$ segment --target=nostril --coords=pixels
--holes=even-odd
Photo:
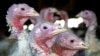
[[[85,14],[88,14],[88,12],[85,12]]]
[[[84,44],[82,44],[82,46],[87,46]]]

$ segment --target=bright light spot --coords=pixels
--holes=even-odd
[[[31,31],[34,27],[33,23],[32,25],[31,23],[28,27],[28,31],[29,29]]]
[[[81,16],[80,18],[79,16],[78,21],[79,24],[83,22],[83,18]]]
[[[23,29],[27,29],[27,27],[29,26],[25,25],[24,24]]]
[[[81,17],[77,18],[72,18],[68,19],[68,22],[67,23],[69,28],[73,28],[73,27],[77,28],[79,25],[79,24],[83,22],[83,18]]]
[[[57,26],[64,27],[65,25],[65,21],[63,20],[56,20],[54,24],[59,25]]]

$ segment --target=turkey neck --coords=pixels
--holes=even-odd
[[[28,44],[28,42],[29,38],[28,40],[29,36],[28,33],[23,30],[20,34],[17,34],[18,40],[18,45],[20,48],[22,44],[23,45],[26,46],[23,44]],[[22,48],[23,48],[23,47],[22,46]]]
[[[91,25],[90,25],[87,30],[85,37],[85,41],[89,48],[89,50],[86,50],[87,55],[90,51],[91,53],[96,51],[96,50],[100,49],[98,45],[100,45],[98,42],[100,41],[97,39],[96,38],[96,34],[95,36],[96,29],[95,29],[97,25],[96,23]]]
[[[29,40],[29,36],[27,32],[23,31],[18,35],[18,49],[19,53],[22,53],[20,55],[26,56],[25,55],[28,56],[26,55],[31,56],[32,56],[30,47]],[[24,52],[26,54],[23,55]]]

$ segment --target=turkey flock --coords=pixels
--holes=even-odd
[[[78,23],[81,24],[83,22],[87,28],[87,30],[85,34],[84,40],[73,32],[68,26],[68,24],[71,22],[67,20],[69,19],[73,19],[73,18],[69,18],[67,11],[63,10],[59,10],[53,7],[50,7],[41,9],[39,13],[32,7],[25,3],[21,3],[17,4],[13,4],[8,8],[5,19],[6,19],[7,25],[9,28],[10,36],[7,38],[1,41],[0,42],[0,56],[100,56],[100,45],[99,41],[96,37],[95,33],[97,25],[97,19],[96,15],[93,11],[89,10],[83,10],[78,13],[74,16],[77,18],[74,18],[76,20],[77,19],[82,21]],[[26,21],[28,21],[29,19],[34,26],[34,28],[30,31],[23,29],[23,27]],[[58,23],[54,23],[58,20],[60,21]],[[66,23],[61,23],[61,21],[62,20]],[[78,51],[83,50],[80,52]],[[56,17],[55,15],[56,13]],[[76,22],[78,22],[77,20]],[[73,21],[72,23],[74,23]]]

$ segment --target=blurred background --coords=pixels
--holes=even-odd
[[[97,18],[98,26],[100,25],[100,21],[99,17],[100,19],[99,13],[100,15],[99,10],[100,2],[97,0],[58,0],[60,1],[56,0],[15,0],[17,1],[13,0],[0,0],[0,40],[4,38],[4,36],[9,36],[9,34],[8,29],[9,29],[6,25],[6,21],[5,16],[8,9],[12,4],[17,3],[26,3],[31,6],[35,8],[35,10],[39,12],[42,8],[51,7],[55,7],[60,10],[62,9],[67,11],[69,15],[69,17],[76,17],[74,16],[82,10],[85,10],[86,9],[94,11],[96,13],[98,20]],[[97,34],[98,35],[100,35],[99,32],[99,28]]]

